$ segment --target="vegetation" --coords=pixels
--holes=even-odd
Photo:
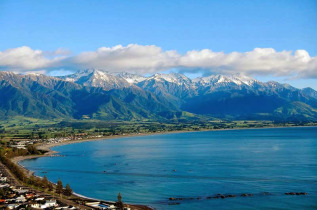
[[[39,189],[46,190],[52,192],[54,188],[53,184],[48,180],[46,176],[42,177],[44,178],[37,177],[33,175],[29,176],[26,175],[22,169],[13,162],[12,162],[10,158],[23,155],[34,155],[41,154],[41,152],[36,149],[35,146],[32,145],[27,147],[27,149],[18,149],[6,147],[0,147],[0,162],[1,162],[14,174],[17,179],[30,186]],[[72,193],[72,188],[71,190],[69,183],[64,190],[61,180],[59,180],[56,187],[56,193],[59,194],[63,194],[69,197]],[[0,191],[0,199],[1,197],[1,193],[5,193],[2,191]]]
[[[44,188],[48,188],[48,186],[50,183],[47,178],[45,174],[42,180],[42,187]]]
[[[63,193],[65,196],[71,196],[73,192],[69,184],[67,183]]]
[[[119,199],[117,200],[116,205],[117,209],[122,210],[124,209],[124,206],[122,201],[122,197],[120,193],[119,192],[117,198]]]
[[[306,122],[293,122],[273,121],[261,120],[263,121],[243,120],[224,120],[203,118],[194,120],[183,120],[176,118],[173,120],[161,122],[147,121],[110,121],[88,120],[55,120],[51,121],[31,118],[19,117],[14,119],[0,120],[0,161],[20,180],[24,183],[30,186],[47,191],[54,192],[60,195],[68,196],[72,195],[72,190],[68,183],[64,190],[62,180],[59,180],[56,187],[45,177],[41,178],[33,175],[27,176],[20,167],[13,163],[10,159],[17,156],[34,155],[42,155],[44,152],[37,149],[33,143],[38,140],[43,141],[52,138],[57,138],[80,139],[131,134],[138,134],[155,133],[175,131],[193,131],[217,129],[250,128],[272,127],[279,126],[300,126],[317,125],[316,123]],[[11,147],[23,140],[27,140],[30,144],[26,145],[26,149],[20,149],[16,147]]]
[[[278,126],[293,126],[316,125],[316,123],[308,122],[295,122],[260,120],[224,120],[203,118],[194,120],[183,120],[177,119],[163,122],[145,121],[110,121],[88,120],[59,120],[49,121],[38,119],[21,117],[8,120],[0,120],[0,124],[3,131],[0,135],[0,145],[8,145],[13,144],[14,141],[25,140],[31,140],[69,137],[74,138],[87,138],[90,136],[109,136],[126,134],[151,133],[178,131],[192,131],[216,129],[249,128],[271,127]],[[36,151],[36,147],[29,147],[28,149],[29,153],[36,154],[42,153],[40,151]]]
[[[54,191],[58,194],[62,194],[63,192],[63,185],[61,180],[59,179],[57,183],[56,190]]]
[[[89,76],[82,77],[75,83],[43,75],[22,75],[5,72],[0,72],[0,119],[16,118],[19,116],[39,118],[45,120],[50,119],[55,120],[63,118],[69,120],[91,119],[98,120],[154,121],[187,120],[207,119],[211,120],[216,118],[224,120],[232,119],[237,120],[241,119],[266,120],[275,120],[317,122],[317,101],[316,96],[317,92],[312,89],[304,91],[287,85],[274,82],[262,83],[251,79],[253,85],[247,85],[238,77],[215,77],[207,83],[203,82],[196,83],[188,78],[178,80],[177,84],[161,78],[149,78],[133,86],[126,86],[126,81],[113,75],[109,76],[120,83],[102,79],[97,71],[91,71]],[[231,82],[221,82],[224,79]],[[98,87],[92,87],[99,83]],[[6,132],[1,128],[0,132]],[[91,81],[98,81],[97,83]]]

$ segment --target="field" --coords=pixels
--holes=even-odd
[[[127,121],[111,121],[85,120],[74,120],[60,119],[48,120],[22,117],[18,116],[11,119],[0,121],[0,140],[4,141],[17,140],[44,139],[73,136],[81,136],[85,137],[90,136],[101,136],[118,135],[138,133],[152,133],[176,131],[193,131],[219,129],[250,128],[272,127],[283,126],[303,126],[316,125],[316,123],[286,123],[267,121],[244,121],[246,120],[236,121],[210,120],[202,121],[185,121],[181,122],[177,121],[160,122],[142,121],[135,121],[131,122]]]

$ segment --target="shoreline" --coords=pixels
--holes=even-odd
[[[50,157],[59,156],[57,151],[52,150],[53,147],[61,146],[71,144],[89,142],[94,141],[107,140],[118,139],[127,137],[131,137],[159,135],[169,134],[186,133],[200,132],[217,131],[221,131],[244,130],[264,129],[285,128],[298,128],[313,127],[317,127],[316,125],[310,126],[270,126],[266,127],[248,128],[239,128],[217,129],[207,129],[195,131],[185,131],[187,130],[180,131],[176,131],[158,132],[150,133],[130,134],[110,136],[105,136],[98,138],[90,138],[78,140],[67,140],[63,142],[53,143],[42,143],[35,145],[37,149],[42,150],[47,152],[41,155],[18,156],[10,159],[13,162],[25,172],[28,176],[34,174],[34,172],[30,170],[23,166],[20,162],[24,160],[33,159],[44,157]],[[146,209],[153,209],[152,207],[144,205],[130,203],[126,203],[129,205],[143,207]],[[74,192],[74,195],[80,198],[85,199],[89,198],[85,196]],[[97,201],[100,199],[90,198]],[[106,201],[109,202],[116,202],[114,201]]]
[[[46,153],[39,155],[33,155],[19,156],[11,158],[12,163],[13,162],[24,169],[29,171],[29,170],[23,167],[19,162],[29,159],[34,159],[42,157],[52,157],[57,156],[58,152],[51,149],[53,147],[61,146],[66,145],[80,143],[96,141],[107,140],[112,140],[121,138],[136,137],[148,136],[155,135],[179,133],[199,132],[202,131],[212,131],[210,130],[202,130],[198,131],[176,131],[160,132],[150,133],[130,134],[121,135],[105,136],[97,138],[89,138],[78,140],[68,140],[63,142],[53,143],[41,143],[37,145],[35,145],[38,150],[48,151]]]
[[[109,140],[124,138],[133,137],[138,137],[156,135],[172,134],[183,133],[201,132],[216,131],[223,131],[244,130],[264,129],[285,128],[298,128],[313,127],[317,127],[317,125],[314,125],[310,126],[271,126],[265,127],[249,128],[245,128],[211,129],[207,129],[194,131],[187,131],[185,130],[181,131],[177,131],[155,132],[151,133],[129,134],[119,135],[109,136],[105,136],[97,138],[89,138],[78,140],[68,140],[63,142],[53,143],[43,143],[36,145],[35,145],[38,150],[48,151],[45,153],[40,155],[36,155],[18,156],[10,159],[12,161],[23,169],[29,171],[27,172],[31,172],[31,171],[27,169],[18,162],[20,162],[24,160],[40,158],[41,157],[51,157],[58,156],[58,152],[51,149],[53,147],[79,143],[90,142],[94,141]]]

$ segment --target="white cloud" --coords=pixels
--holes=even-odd
[[[175,51],[164,51],[159,47],[152,45],[145,46],[133,44],[131,44],[125,47],[118,45],[110,48],[106,47],[102,47],[92,52],[84,52],[72,58],[71,63],[75,64],[79,67],[90,68],[102,68],[111,71],[129,71],[143,73],[148,73],[155,72],[163,70],[176,66],[176,63],[180,55]]]
[[[0,69],[2,69],[20,72],[23,71],[31,71],[38,70],[42,71],[47,68],[53,67],[64,57],[58,57],[54,56],[50,58],[48,58],[45,56],[43,51],[39,50],[34,50],[29,47],[25,46],[17,48],[9,49],[8,49],[4,51],[0,51]]]
[[[0,52],[0,69],[17,71],[21,72],[43,70],[54,71],[61,69],[68,70],[90,68],[101,68],[110,71],[124,71],[140,73],[151,73],[166,70],[172,68],[185,72],[194,72],[201,71],[205,73],[221,73],[225,74],[238,72],[250,75],[270,75],[288,77],[317,78],[317,57],[311,57],[306,50],[286,51],[282,51],[278,52],[272,48],[257,48],[248,52],[234,52],[230,53],[218,52],[214,52],[209,49],[197,50],[189,51],[183,55],[175,51],[163,51],[160,47],[153,45],[143,45],[131,44],[126,46],[102,47],[95,51],[83,52],[74,56],[70,55],[70,52],[64,49],[59,49],[50,53],[39,50],[34,50],[28,47],[23,47],[11,49]]]
[[[190,67],[195,68],[203,68],[214,73],[233,73],[238,72],[251,75],[269,75],[280,76],[317,77],[317,57],[310,57],[307,51],[303,50],[297,50],[293,55],[291,51],[285,51],[277,52],[271,48],[257,48],[252,51],[243,53],[235,52],[226,54],[222,52],[214,52],[207,49],[199,51],[190,51],[180,58],[180,62],[179,65],[186,68]]]

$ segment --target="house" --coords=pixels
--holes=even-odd
[[[7,207],[9,209],[15,209],[19,207],[21,205],[19,204],[8,204]]]
[[[47,200],[45,204],[44,204],[47,208],[51,207],[55,207],[58,206],[56,200],[52,200],[54,199],[50,200]]]
[[[20,188],[21,189],[15,189],[14,191],[18,193],[19,194],[23,194],[28,192],[29,190],[28,189],[24,189]]]
[[[7,180],[7,177],[0,177],[0,182],[7,182],[8,178]]]
[[[26,194],[26,198],[29,199],[34,197],[35,195],[32,193],[28,193],[30,194]]]
[[[62,206],[64,207],[61,207],[53,208],[57,210],[62,209],[73,210],[77,209],[73,206]]]
[[[31,208],[37,209],[41,209],[42,204],[36,203],[32,204],[31,203]]]
[[[115,209],[117,208],[113,205],[111,205],[107,208],[110,209]]]
[[[10,185],[6,183],[7,184],[0,184],[0,188],[3,188],[11,186]]]
[[[20,195],[20,196],[16,198],[16,202],[21,203],[26,202],[26,198],[22,195]]]
[[[94,207],[96,208],[100,203],[101,202],[98,201],[94,202],[87,202],[85,203],[87,206]]]
[[[7,177],[0,177],[0,181],[2,182],[6,182],[7,181]]]
[[[9,198],[13,198],[17,195],[14,193],[10,193],[10,194],[6,196]]]

